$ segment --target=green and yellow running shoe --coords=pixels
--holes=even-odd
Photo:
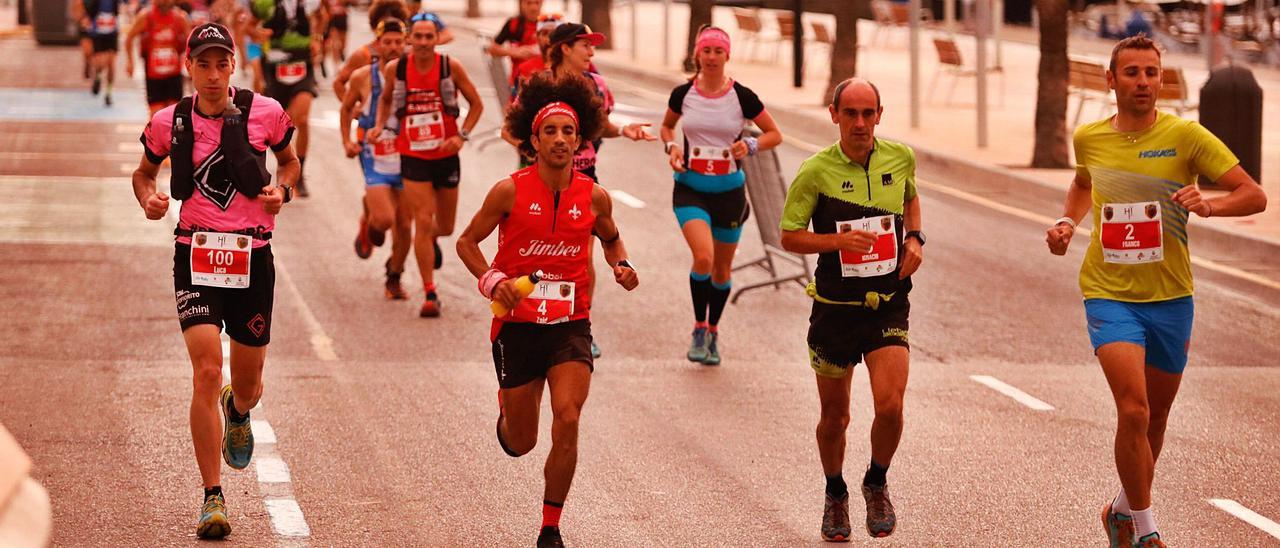
[[[197,537],[204,539],[221,539],[230,534],[231,528],[226,513],[225,501],[221,494],[212,494],[207,496],[203,505],[197,529]]]
[[[232,469],[244,469],[249,465],[253,454],[254,444],[250,421],[247,417],[242,421],[236,422],[231,419],[230,401],[232,397],[232,389],[230,385],[225,385],[222,390],[220,400],[224,421],[224,435],[222,453],[225,461]]]

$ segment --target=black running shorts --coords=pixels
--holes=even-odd
[[[749,208],[744,187],[718,193],[708,193],[700,192],[684,184],[676,182],[674,186],[672,202],[673,208],[692,207],[700,209],[708,213],[711,219],[710,227],[716,228],[739,229],[749,217]]]
[[[174,269],[174,285],[178,317],[182,330],[201,324],[211,324],[223,328],[231,339],[248,346],[260,347],[269,344],[275,280],[274,263],[270,244],[253,250],[250,263],[250,287],[241,289],[221,288],[190,284],[190,245],[175,244]]]
[[[267,63],[264,58],[263,69],[265,83],[264,94],[280,103],[283,108],[288,109],[294,97],[302,93],[308,93],[314,97],[318,97],[318,89],[315,77],[315,68],[309,59],[305,61],[306,70],[305,75],[300,81],[288,84],[282,83],[277,79],[276,64]]]
[[[159,79],[146,79],[146,96],[148,104],[175,103],[181,100],[184,95],[183,77],[180,75]]]
[[[401,153],[401,176],[406,182],[419,183],[431,183],[435,189],[452,189],[458,187],[460,179],[460,159],[457,155],[435,160],[426,160]]]
[[[119,37],[118,32],[104,35],[94,35],[90,34],[89,37],[91,39],[94,53],[113,52],[118,51],[118,45]]]
[[[842,378],[869,353],[888,346],[900,346],[909,348],[908,336],[910,303],[906,296],[902,295],[880,305],[879,309],[873,310],[860,306],[826,304],[814,301],[807,338],[809,349],[811,366],[819,376],[834,378]]]
[[[589,319],[583,319],[556,324],[540,324],[524,322],[504,322],[492,346],[494,364],[500,387],[506,389],[519,387],[545,376],[550,367],[567,362],[583,362],[593,371],[594,367],[591,349],[592,339]]]

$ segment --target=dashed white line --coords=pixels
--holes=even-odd
[[[291,498],[266,499],[265,504],[271,519],[272,526],[277,535],[284,537],[307,537],[311,534],[309,527],[297,502]]]
[[[277,272],[285,287],[298,304],[303,319],[311,334],[310,342],[317,357],[323,361],[337,361],[337,356],[333,348],[332,339],[325,334],[322,326],[301,294],[297,286],[283,263],[277,259],[275,266]]]
[[[1280,539],[1280,525],[1274,521],[1253,511],[1237,502],[1229,499],[1208,499],[1209,502],[1220,509],[1278,539]]]
[[[1041,411],[1049,411],[1054,410],[1054,407],[1022,391],[991,376],[983,375],[971,375],[970,378],[976,382],[985,385],[1002,394],[1009,397],[1022,404],[1034,410]]]
[[[251,426],[255,441],[255,444],[275,444],[277,440],[275,433],[269,422],[265,420],[259,420],[255,419],[251,421]]]
[[[637,209],[641,209],[645,207],[646,203],[638,198],[622,190],[614,189],[610,191],[610,195],[616,200],[630,207]]]
[[[281,458],[270,456],[264,456],[254,460],[258,481],[261,483],[289,483],[291,480],[288,466]]]

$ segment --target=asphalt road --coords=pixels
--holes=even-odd
[[[249,470],[223,473],[236,546],[507,546],[532,544],[538,524],[549,424],[545,418],[539,447],[521,459],[506,458],[493,438],[495,380],[489,352],[487,303],[474,291],[474,280],[450,251],[437,278],[445,315],[430,321],[415,316],[423,292],[413,283],[410,302],[384,301],[380,282],[386,249],[361,262],[351,251],[363,185],[356,163],[340,155],[335,100],[327,89],[316,102],[307,172],[313,196],[285,207],[273,242],[279,274],[263,405],[253,417],[270,425],[276,443],[262,442]],[[138,84],[121,83],[113,110],[100,109],[76,79],[46,67],[79,68],[75,50],[37,49],[26,40],[0,40],[0,57],[38,69],[42,85],[33,89],[12,71],[0,79],[0,94],[21,98],[0,107],[0,303],[12,315],[0,337],[0,419],[27,449],[54,503],[56,545],[193,545],[200,489],[187,423],[190,371],[171,300],[172,221],[146,222],[132,197],[127,176],[142,154],[137,139],[145,116]],[[603,349],[583,418],[578,471],[564,516],[565,541],[576,546],[818,546],[823,484],[813,436],[819,408],[804,345],[809,301],[796,286],[750,292],[726,311],[722,329],[723,367],[707,368],[684,361],[690,326],[687,281],[689,256],[670,210],[671,175],[658,144],[609,141],[598,169],[605,187],[630,194],[642,207],[616,202],[615,214],[642,280],[635,293],[604,283],[593,311],[594,332]],[[854,538],[854,543],[881,546],[1095,546],[1104,543],[1097,512],[1117,487],[1111,448],[1115,408],[1089,347],[1076,280],[1082,247],[1061,258],[1047,254],[1041,225],[934,190],[938,184],[963,189],[962,181],[938,180],[921,185],[928,243],[912,299],[912,373],[906,401],[907,429],[889,475],[900,527],[889,539]],[[1197,270],[1197,318],[1189,365],[1155,482],[1156,515],[1171,546],[1267,546],[1280,540],[1211,505],[1210,499],[1231,499],[1268,518],[1280,520],[1280,421],[1276,293],[1248,282]],[[492,185],[514,168],[514,154],[501,143],[464,149],[459,231]],[[862,368],[857,373],[846,477],[858,478],[868,459],[869,393]],[[628,113],[657,122],[666,94],[614,79],[613,90]],[[1037,411],[972,379],[990,375],[1053,407]],[[485,86],[478,50],[465,34],[451,50]],[[779,149],[785,173],[792,173],[810,151],[793,141]],[[744,234],[740,258],[760,255],[755,225]],[[483,128],[498,126],[492,92],[486,90]],[[739,286],[762,277],[759,270],[736,275]]]

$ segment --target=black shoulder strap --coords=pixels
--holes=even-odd
[[[397,60],[396,75],[396,80],[403,82],[407,81],[407,64],[411,62],[409,54],[401,57]]]
[[[173,116],[170,148],[171,172],[170,192],[175,199],[184,200],[189,199],[194,189],[193,175],[194,171],[193,151],[194,133],[192,120],[194,104],[193,97],[188,96],[181,99],[175,108]]]
[[[451,71],[450,56],[442,54],[439,57],[440,66],[439,68],[441,80],[447,79],[451,77]]]

